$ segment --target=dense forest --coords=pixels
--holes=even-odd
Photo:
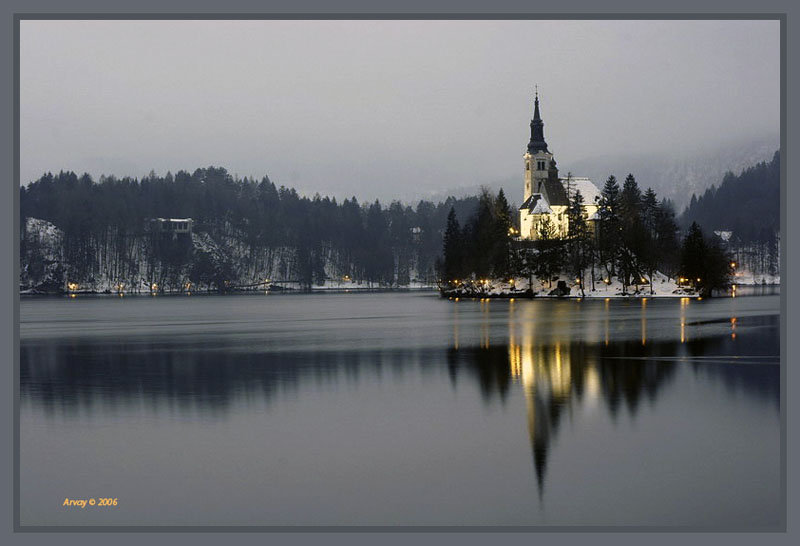
[[[28,289],[55,290],[69,283],[96,290],[140,290],[157,285],[158,290],[182,290],[189,286],[220,290],[256,286],[268,279],[275,282],[294,282],[307,289],[333,278],[379,286],[407,285],[411,282],[436,283],[436,264],[448,212],[452,209],[467,217],[477,205],[478,198],[450,199],[437,204],[421,200],[414,208],[403,204],[359,203],[355,197],[341,201],[317,195],[312,198],[300,196],[293,188],[278,187],[265,176],[260,180],[235,178],[222,168],[212,167],[157,176],[153,173],[141,179],[102,177],[96,182],[87,174],[79,176],[72,172],[48,173],[20,190],[21,286]],[[165,237],[148,229],[152,218],[192,218],[194,222],[190,237]]]
[[[615,277],[626,287],[649,283],[657,271],[670,277],[702,278],[705,289],[727,283],[723,263],[732,259],[753,272],[779,273],[779,153],[770,161],[745,170],[738,176],[728,173],[720,185],[695,198],[677,221],[672,206],[649,189],[643,192],[632,174],[620,185],[613,175],[603,184],[596,221],[586,218],[580,193],[575,194],[567,210],[569,233],[565,239],[556,236],[554,227],[542,221],[536,242],[517,240],[518,218],[501,189],[496,195],[484,190],[480,195],[436,203],[421,201],[414,207],[401,203],[359,203],[355,197],[338,202],[335,198],[301,196],[293,189],[275,185],[270,179],[237,178],[217,167],[135,178],[77,176],[74,172],[48,173],[20,190],[20,285],[23,290],[58,292],[71,284],[89,291],[163,291],[253,289],[272,283],[292,283],[304,289],[341,280],[373,287],[392,287],[466,279],[505,278],[554,279],[563,274],[579,280],[580,291]],[[192,218],[192,233],[180,237],[151,229],[155,218]]]
[[[738,176],[728,171],[718,187],[713,185],[700,196],[693,195],[690,204],[681,216],[680,223],[685,229],[694,221],[707,232],[722,231],[731,251],[744,268],[758,273],[775,275],[779,273],[780,249],[780,154],[776,151],[770,162],[762,162],[744,170]]]
[[[566,237],[559,237],[547,216],[538,224],[537,241],[525,241],[516,239],[510,209],[501,189],[496,197],[486,191],[480,196],[477,208],[462,228],[455,209],[450,210],[443,243],[445,290],[474,292],[475,279],[501,279],[528,278],[527,287],[534,287],[534,278],[550,282],[559,278],[576,279],[581,295],[596,288],[596,284],[616,279],[622,284],[622,293],[647,285],[652,292],[654,275],[659,272],[673,278],[685,277],[691,286],[703,293],[726,288],[730,277],[729,258],[717,237],[708,235],[694,222],[683,240],[668,201],[659,201],[652,188],[642,192],[634,176],[629,174],[621,187],[614,176],[609,177],[602,188],[596,220],[588,220],[581,192],[575,193],[567,208],[568,232]]]

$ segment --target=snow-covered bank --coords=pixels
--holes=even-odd
[[[747,271],[737,272],[732,279],[732,283],[738,285],[781,285],[781,279],[780,275],[757,274]]]
[[[461,281],[456,285],[451,284],[442,287],[440,291],[443,297],[528,298],[533,297],[568,298],[672,298],[699,297],[697,291],[690,287],[679,286],[676,280],[659,273],[654,274],[652,287],[648,282],[629,286],[624,291],[622,282],[615,277],[607,280],[597,279],[592,287],[591,279],[584,279],[583,291],[578,280],[561,278],[550,282],[534,278],[531,284],[527,278],[517,278],[501,281],[487,279],[474,281]],[[558,291],[559,280],[563,282],[562,286],[567,290]]]
[[[245,241],[244,235],[231,226],[224,233],[214,236],[204,231],[196,231],[181,237],[158,239],[146,231],[126,234],[110,233],[106,240],[91,241],[85,245],[66,244],[64,233],[53,224],[36,218],[27,218],[21,238],[19,292],[24,295],[72,294],[159,294],[285,291],[317,292],[395,290],[436,290],[436,286],[422,281],[426,276],[418,272],[418,260],[407,259],[410,267],[394,275],[396,282],[390,285],[353,280],[353,265],[347,256],[342,256],[330,249],[325,250],[313,278],[324,278],[325,282],[299,283],[302,258],[295,247],[254,247]]]

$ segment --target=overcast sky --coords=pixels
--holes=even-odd
[[[522,155],[529,138],[534,84],[538,84],[546,139],[562,171],[574,160],[620,153],[686,154],[749,137],[777,137],[779,130],[779,22],[771,21],[25,21],[21,22],[21,183],[27,183],[47,171],[72,170],[81,173],[138,176],[215,165],[241,176],[269,176],[276,184],[292,186],[303,192],[384,200],[522,176]]]

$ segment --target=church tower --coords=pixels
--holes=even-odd
[[[533,118],[530,124],[531,136],[524,155],[525,182],[523,203],[520,207],[520,239],[535,240],[539,237],[538,230],[544,220],[551,221],[557,237],[566,237],[568,232],[568,216],[567,211],[571,196],[579,190],[584,199],[583,209],[588,220],[594,221],[598,206],[597,201],[601,192],[587,177],[574,177],[570,175],[563,179],[559,177],[557,165],[544,137],[544,124],[540,116],[538,93],[538,88],[535,94]]]
[[[554,176],[557,181],[558,175],[553,155],[549,152],[547,144],[544,138],[544,124],[541,118],[539,107],[538,90],[536,90],[533,118],[530,123],[531,137],[524,155],[525,179],[524,197],[522,201],[526,201],[534,193],[547,194],[547,180]]]

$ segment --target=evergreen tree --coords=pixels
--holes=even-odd
[[[537,232],[538,238],[537,242],[538,254],[536,264],[536,275],[541,279],[547,279],[549,288],[551,287],[553,277],[560,271],[562,264],[562,255],[561,240],[558,238],[556,228],[549,216],[545,216],[537,227]]]
[[[496,242],[497,230],[495,222],[493,201],[489,191],[483,188],[476,211],[469,223],[467,236],[469,240],[468,253],[470,265],[470,271],[479,278],[486,278],[492,276],[494,252]]]
[[[452,206],[448,215],[446,228],[444,236],[444,279],[448,282],[459,279],[463,277],[463,261],[464,263],[462,232],[454,209]]]
[[[654,293],[654,273],[658,266],[659,255],[659,249],[657,243],[657,229],[659,210],[659,206],[656,194],[651,188],[648,188],[642,198],[641,203],[641,217],[643,232],[641,238],[644,241],[637,241],[639,262],[644,271],[646,271],[649,281],[651,294]]]
[[[495,222],[495,241],[493,253],[493,275],[497,278],[507,278],[512,274],[511,245],[511,229],[512,225],[511,214],[511,210],[501,187],[494,202]]]
[[[729,285],[731,271],[729,265],[730,259],[715,240],[707,241],[699,225],[694,221],[689,229],[682,246],[680,271],[682,276],[688,279],[695,287],[701,295],[711,296],[713,290],[725,290]]]
[[[393,258],[389,243],[388,223],[380,203],[377,199],[367,210],[366,231],[369,235],[366,245],[366,249],[371,258],[366,263],[366,277],[368,281],[377,283],[381,285],[392,285],[394,275],[394,265]]]
[[[680,269],[682,277],[687,278],[697,286],[704,274],[704,262],[707,250],[702,231],[697,223],[693,222],[690,227],[686,236],[683,241],[681,252],[681,256]]]
[[[573,198],[568,207],[568,244],[570,273],[577,276],[582,296],[585,296],[584,281],[584,277],[585,269],[590,265],[591,249],[592,242],[586,219],[586,215],[583,207],[584,200],[582,195],[579,190],[574,193]]]
[[[615,177],[611,174],[604,185],[598,205],[598,244],[599,258],[602,265],[606,270],[606,276],[609,278],[615,274],[619,249],[622,243],[622,226],[620,214],[620,190]]]
[[[619,277],[622,281],[624,293],[631,282],[639,284],[641,277],[639,259],[647,250],[649,241],[643,225],[642,215],[642,195],[634,176],[630,173],[625,179],[620,196],[619,204],[621,223],[621,243],[618,254],[619,272]]]
[[[655,262],[658,269],[669,277],[674,277],[678,268],[679,262],[680,245],[678,237],[678,227],[674,218],[674,212],[668,200],[662,200],[656,211],[655,217],[654,236],[655,240],[654,245],[656,258]]]

